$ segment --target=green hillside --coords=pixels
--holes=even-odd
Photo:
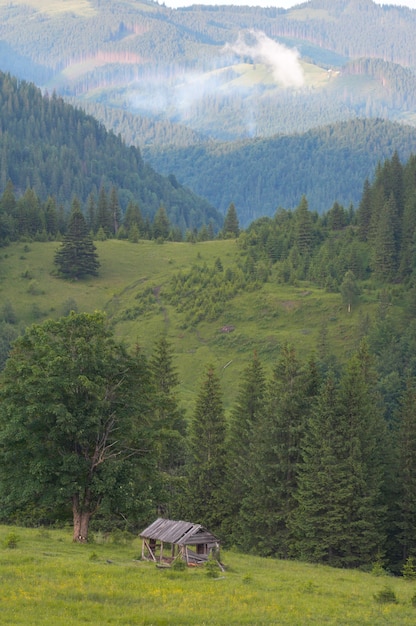
[[[48,623],[58,626],[76,626],[87,623],[111,623],[117,625],[173,624],[190,625],[206,623],[215,626],[269,624],[300,626],[306,623],[317,626],[327,625],[370,626],[380,623],[409,626],[414,623],[414,583],[408,580],[393,579],[384,573],[380,575],[249,556],[223,551],[222,558],[226,566],[226,572],[215,572],[216,577],[210,577],[206,568],[188,568],[184,571],[158,568],[152,563],[140,560],[142,542],[136,537],[114,532],[106,536],[96,532],[94,542],[88,545],[73,545],[66,530],[28,529],[0,526],[1,552],[0,573],[1,579],[2,623],[21,625],[42,626]],[[379,601],[391,591],[396,602]],[[14,535],[18,546],[12,550],[6,547]]]
[[[160,142],[182,143],[190,131],[223,140],[232,140],[244,136],[269,136],[279,132],[295,132],[361,115],[397,120],[404,114],[415,111],[415,102],[409,84],[416,62],[413,49],[416,25],[415,13],[403,7],[378,6],[370,0],[362,3],[340,0],[329,2],[314,0],[305,7],[299,5],[289,10],[253,7],[213,7],[196,5],[176,10],[148,1],[133,4],[124,0],[99,2],[94,0],[68,3],[18,2],[0,4],[0,68],[63,95],[75,98],[85,107],[97,106],[94,115],[104,106],[112,109],[103,113],[103,118],[122,130],[123,136],[129,143],[134,135],[126,123],[125,112],[147,117],[155,128],[164,125],[164,133],[149,132]],[[356,69],[353,62],[362,58],[397,67],[398,81],[387,84],[375,76],[371,67]],[[292,71],[303,70],[304,81],[283,80],[274,70],[279,66],[280,45],[285,45]],[[344,72],[357,72],[365,79],[345,90]],[[237,79],[241,64],[250,65],[251,79],[242,81]],[[320,80],[331,74],[331,89]],[[23,20],[25,24],[24,35],[21,26]]]
[[[0,166],[0,186],[3,192],[8,182],[12,183],[16,196],[20,197],[30,188],[42,202],[53,197],[55,204],[68,210],[75,195],[83,205],[93,198],[96,203],[101,190],[108,194],[112,187],[116,190],[121,213],[124,213],[130,201],[139,205],[143,217],[152,220],[159,208],[163,205],[172,224],[182,229],[199,227],[210,222],[218,228],[221,224],[221,216],[207,201],[198,197],[188,189],[183,187],[173,178],[165,178],[153,170],[142,158],[139,149],[127,145],[120,137],[109,131],[95,119],[74,106],[67,104],[55,95],[44,94],[32,83],[26,83],[0,71],[0,151],[2,155]]]
[[[213,267],[216,259],[220,258],[225,270],[240,261],[241,253],[234,240],[204,242],[199,244],[142,242],[136,244],[120,241],[96,242],[101,265],[99,277],[73,282],[63,281],[52,276],[54,253],[59,243],[15,243],[2,251],[0,265],[0,296],[3,302],[10,303],[16,316],[15,328],[23,329],[26,325],[65,314],[71,306],[80,311],[104,310],[114,324],[117,335],[131,345],[138,343],[149,355],[158,339],[165,333],[173,345],[181,382],[180,398],[190,412],[193,407],[199,381],[207,365],[211,362],[221,377],[226,406],[230,408],[236,396],[239,377],[256,350],[267,367],[272,367],[284,342],[292,342],[304,359],[316,351],[323,320],[328,322],[328,338],[337,356],[345,360],[357,344],[359,319],[365,314],[373,316],[378,306],[378,292],[369,292],[361,305],[349,316],[338,293],[329,293],[308,283],[295,286],[269,282],[259,290],[239,293],[229,301],[224,311],[214,321],[204,320],[196,325],[186,323],[186,311],[181,312],[163,297],[163,291],[177,272],[190,270],[195,265]]]
[[[403,160],[416,152],[416,130],[412,127],[377,119],[366,119],[362,118],[316,128],[305,133],[278,135],[270,138],[231,143],[216,143],[200,144],[186,148],[149,147],[144,150],[144,154],[157,170],[167,174],[174,172],[181,182],[189,186],[224,212],[231,201],[235,203],[242,225],[246,226],[254,219],[262,215],[272,216],[278,207],[292,209],[297,206],[303,193],[307,196],[310,208],[321,213],[328,211],[335,201],[348,207],[352,202],[355,206],[361,197],[363,181],[374,177],[376,166],[397,151]]]

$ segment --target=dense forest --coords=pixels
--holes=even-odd
[[[62,206],[68,210],[75,195],[85,205],[88,199],[94,198],[98,201],[100,190],[109,195],[111,187],[116,187],[121,211],[123,215],[130,201],[139,204],[144,218],[152,220],[161,206],[165,208],[170,220],[184,230],[188,228],[198,228],[211,222],[217,229],[221,224],[221,217],[211,205],[180,185],[173,176],[166,178],[160,175],[144,162],[138,149],[127,145],[117,136],[79,109],[67,104],[55,94],[43,94],[31,83],[21,82],[7,74],[0,73],[0,184],[3,191],[10,180],[17,196],[23,196],[29,189],[43,202],[52,201],[57,207]]]
[[[305,360],[289,343],[283,344],[270,373],[255,352],[242,374],[236,401],[227,416],[224,410],[220,380],[214,368],[207,363],[192,415],[184,416],[175,391],[179,383],[172,350],[165,338],[155,341],[154,352],[146,357],[138,348],[131,355],[114,340],[101,315],[74,314],[31,327],[16,342],[1,374],[0,433],[0,492],[3,521],[30,524],[63,523],[73,510],[75,540],[86,540],[89,523],[95,528],[142,526],[157,509],[160,514],[199,521],[220,535],[226,545],[272,557],[294,558],[341,567],[382,567],[399,574],[415,555],[414,408],[416,367],[414,342],[416,157],[402,164],[396,152],[378,167],[373,181],[364,181],[358,209],[335,203],[323,216],[310,209],[304,196],[294,211],[281,209],[241,230],[235,205],[229,206],[221,236],[236,238],[241,252],[240,267],[224,269],[219,258],[212,269],[201,264],[187,274],[172,272],[172,281],[161,288],[157,297],[187,311],[187,323],[197,328],[202,320],[218,316],[221,308],[241,290],[257,292],[265,283],[316,285],[341,294],[346,313],[356,306],[364,290],[379,290],[379,307],[375,318],[360,317],[357,348],[340,361],[331,347],[324,318],[316,355]],[[394,297],[404,299],[400,314],[390,315],[389,308]],[[12,192],[9,184],[0,201],[3,217]],[[139,315],[153,305],[150,299],[138,303]],[[134,403],[141,403],[140,421],[135,421]],[[81,407],[88,399],[88,427]],[[32,420],[42,403],[42,421]],[[130,376],[138,377],[139,385],[129,385]],[[147,443],[136,451],[138,439]],[[85,428],[75,426],[82,417]],[[29,445],[32,454],[22,456]]]
[[[6,296],[0,307],[0,522],[30,525],[63,525],[72,517],[75,542],[88,542],[89,530],[139,530],[157,515],[199,522],[221,538],[224,545],[253,554],[325,564],[415,574],[416,529],[416,130],[385,118],[413,121],[416,108],[415,51],[416,11],[374,4],[371,0],[312,0],[290,10],[219,6],[170,9],[150,1],[75,0],[69,13],[61,2],[49,3],[49,12],[17,1],[0,6],[0,67],[19,76],[0,73],[0,282],[11,243],[25,264],[32,244],[43,248],[56,242],[52,271],[45,260],[42,271],[59,284],[99,282],[102,269],[95,244],[127,246],[151,239],[153,265],[169,239],[174,247],[192,251],[183,270],[166,256],[164,280],[152,285],[138,270],[131,282],[129,306],[117,307],[122,294],[112,285],[104,299],[112,314],[79,312],[71,299],[43,311],[37,304],[39,286],[29,266],[20,275],[35,324],[24,327]],[[268,353],[255,347],[241,372],[232,401],[226,411],[219,369],[207,361],[200,381],[192,370],[195,400],[185,413],[173,346],[151,326],[152,349],[146,352],[131,333],[128,344],[117,339],[117,325],[136,320],[141,324],[157,315],[169,326],[168,306],[175,311],[175,334],[191,330],[202,344],[206,341],[202,326],[216,322],[242,294],[249,296],[237,314],[250,316],[258,340],[262,311],[253,305],[265,294],[297,285],[304,298],[315,288],[321,297],[336,294],[339,309],[351,322],[339,337],[330,334],[332,308],[319,308],[320,330],[313,354],[295,349],[292,342],[266,336]],[[261,30],[269,42],[298,46],[307,83],[301,99],[295,89],[275,88],[269,66],[253,53],[239,54],[230,50],[242,30],[255,40],[252,29]],[[189,99],[181,117],[160,84],[189,87],[190,75],[202,97]],[[214,336],[230,348],[222,374],[246,339],[229,324]],[[219,243],[227,256],[207,264],[200,249]],[[102,123],[73,105],[83,96]],[[274,325],[280,314],[273,300],[266,310]],[[159,107],[151,122],[147,116],[151,101]],[[210,89],[201,89],[200,75],[208,76]],[[166,176],[159,175],[144,160],[147,156]],[[225,86],[236,83],[244,89],[227,92]],[[250,118],[255,103],[260,116]],[[232,261],[228,243],[236,248]],[[300,117],[305,128],[294,127]]]
[[[338,0],[333,2],[311,1],[288,10],[256,7],[190,7],[174,10],[147,0],[133,4],[124,2],[80,1],[71,4],[71,13],[58,1],[47,11],[39,5],[29,7],[20,2],[0,7],[0,67],[45,89],[73,98],[130,143],[147,142],[131,130],[124,114],[129,113],[150,119],[155,127],[148,134],[157,142],[183,145],[184,141],[192,142],[192,132],[225,141],[252,136],[268,136],[282,132],[296,132],[358,116],[380,117],[413,123],[415,106],[413,42],[415,37],[416,20],[413,12],[403,7],[380,6],[369,0],[362,2]],[[281,50],[277,44],[299,52],[305,82],[302,88],[292,89],[270,77]],[[261,53],[257,42],[251,41],[243,54],[237,51],[236,43],[244,32],[250,36],[254,32],[263,34],[270,52]],[[20,25],[26,23],[24,35]]]
[[[373,178],[377,164],[387,158],[396,150],[402,159],[408,159],[416,150],[416,132],[414,128],[381,120],[355,119],[348,122],[342,122],[311,130],[303,134],[286,135],[235,143],[198,144],[190,148],[146,148],[143,153],[157,170],[167,174],[174,171],[180,181],[189,186],[225,212],[231,200],[236,205],[242,226],[246,226],[258,216],[272,216],[278,207],[292,209],[297,206],[302,194],[307,196],[311,211],[326,212],[335,201],[347,206],[352,202],[355,206],[359,201],[364,177]]]

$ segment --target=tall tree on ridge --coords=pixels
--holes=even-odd
[[[173,365],[173,349],[164,335],[156,344],[150,360],[150,368],[154,392],[152,427],[157,434],[157,439],[155,451],[161,482],[161,501],[160,508],[171,516],[173,511],[178,507],[179,489],[183,490],[183,468],[185,460],[185,436],[186,428],[183,410],[179,407],[177,398],[175,394],[175,390],[179,383],[178,375]]]
[[[222,526],[224,532],[229,542],[238,545],[240,540],[239,523],[239,514],[242,501],[246,494],[246,482],[255,432],[264,415],[266,383],[263,369],[256,352],[252,360],[244,371],[236,404],[231,414],[227,448],[227,479],[225,484],[227,511]]]
[[[195,521],[204,524],[216,531],[220,529],[223,516],[223,488],[226,472],[226,448],[225,444],[226,434],[226,422],[223,408],[220,381],[212,366],[209,366],[198,395],[194,414],[189,429],[187,470],[188,484],[188,508],[189,516]]]
[[[228,207],[225,217],[222,231],[224,238],[229,238],[238,237],[240,232],[239,223],[236,208],[233,202]]]
[[[83,215],[78,200],[74,198],[70,217],[67,230],[60,247],[55,254],[54,264],[58,267],[59,274],[65,278],[82,278],[88,275],[96,276],[100,265],[98,259],[95,246],[88,231],[84,216]]]
[[[242,502],[240,515],[242,538],[247,548],[254,548],[264,555],[273,555],[285,558],[289,556],[291,540],[289,521],[297,505],[295,497],[298,466],[301,459],[300,448],[304,425],[310,401],[305,392],[307,385],[305,374],[291,346],[284,346],[280,357],[267,387],[264,417],[256,427],[253,437],[253,444],[247,471],[247,490]]]

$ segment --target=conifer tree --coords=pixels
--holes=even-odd
[[[411,192],[405,204],[402,223],[402,235],[399,260],[400,266],[399,268],[400,278],[408,278],[411,274],[413,272],[415,256],[416,212],[416,189]]]
[[[397,216],[397,209],[392,195],[388,200],[384,202],[379,218],[378,224],[374,241],[373,256],[373,268],[376,275],[379,279],[387,281],[392,281],[396,274],[398,258],[397,257],[397,233],[398,229]]]
[[[187,475],[188,479],[187,500],[187,510],[192,521],[202,523],[215,531],[220,528],[223,515],[223,504],[222,499],[226,468],[225,460],[226,454],[225,440],[226,436],[226,422],[223,408],[220,381],[212,366],[210,366],[202,383],[197,399],[194,415],[189,427],[188,444]]]
[[[168,216],[166,210],[164,206],[160,206],[155,215],[153,225],[153,235],[154,239],[166,240],[169,236],[170,224]]]
[[[179,406],[175,391],[179,383],[177,372],[173,364],[173,348],[164,336],[156,344],[150,362],[150,367],[154,389],[153,413],[154,417],[152,427],[157,433],[157,443],[156,447],[157,465],[162,483],[161,487],[162,491],[161,495],[163,511],[172,516],[172,510],[177,504],[179,488],[183,487],[181,478],[185,457],[185,425],[184,412]]]
[[[57,235],[58,229],[58,217],[56,203],[55,199],[52,197],[48,197],[45,206],[45,221],[46,231],[49,236],[54,237]]]
[[[86,222],[81,210],[78,200],[75,198],[73,202],[67,230],[60,248],[56,251],[54,262],[57,265],[59,274],[65,278],[82,278],[88,275],[96,276],[98,274],[99,262],[95,247],[87,228]]]
[[[97,232],[97,226],[96,205],[94,193],[90,193],[88,197],[86,211],[86,221],[87,227],[89,232],[93,234]]]
[[[329,373],[320,391],[310,417],[306,422],[304,439],[302,445],[302,462],[298,469],[298,488],[296,494],[298,506],[290,522],[294,536],[293,555],[303,559],[335,565],[339,564],[339,554],[338,535],[340,531],[342,515],[342,504],[337,497],[339,484],[344,470],[341,460],[341,454],[344,444],[339,426],[339,418],[336,406],[337,402],[337,390],[333,374]]]
[[[364,182],[363,190],[360,202],[358,208],[357,213],[358,231],[359,237],[361,241],[367,241],[369,236],[371,219],[372,209],[371,187],[368,178]]]
[[[112,234],[116,235],[121,224],[121,210],[118,197],[116,188],[113,186],[110,191],[109,204],[109,212],[111,216],[112,220]]]
[[[130,229],[134,226],[136,226],[140,234],[143,229],[143,218],[138,204],[132,201],[129,201],[126,210],[123,223],[125,230],[129,233]]]
[[[405,391],[402,397],[399,419],[398,447],[397,445],[399,459],[398,472],[399,497],[398,502],[399,516],[396,522],[399,529],[398,539],[402,549],[401,556],[404,562],[409,556],[416,556],[416,383],[414,379],[408,379]]]
[[[238,237],[240,231],[239,227],[239,223],[236,208],[234,204],[235,203],[231,203],[228,208],[225,216],[223,228],[222,230],[224,238],[229,238]]]
[[[96,225],[95,229],[96,233],[101,227],[104,231],[106,236],[110,236],[113,232],[113,217],[110,210],[109,201],[104,186],[101,186],[99,193],[96,212]]]
[[[246,482],[249,465],[251,461],[253,442],[256,430],[264,415],[266,382],[262,366],[256,352],[252,360],[243,373],[236,404],[231,415],[227,448],[227,480],[225,485],[227,510],[225,519],[222,525],[223,530],[229,542],[238,545],[240,540],[239,523],[239,513],[242,501],[246,494]]]
[[[303,196],[300,203],[295,211],[296,227],[296,243],[300,253],[303,257],[307,257],[311,251],[313,241],[312,224],[311,215],[308,208],[308,204],[306,196]]]
[[[366,344],[362,343],[356,355],[351,358],[341,379],[337,406],[339,422],[337,428],[342,447],[338,452],[339,473],[337,491],[334,497],[338,502],[339,521],[336,553],[339,565],[349,566],[369,565],[383,549],[385,540],[384,515],[382,500],[382,492],[384,473],[382,458],[385,453],[386,437],[385,426],[378,399],[374,391],[375,385],[375,376]]]
[[[289,556],[291,540],[289,521],[297,505],[295,497],[297,486],[297,473],[300,460],[300,447],[304,423],[310,402],[305,392],[306,384],[305,375],[292,347],[284,346],[281,356],[274,370],[272,378],[268,385],[264,417],[258,424],[253,435],[253,443],[247,470],[247,487],[240,514],[242,534],[247,549],[254,548],[264,555],[274,555],[284,558]]]

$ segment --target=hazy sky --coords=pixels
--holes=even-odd
[[[219,4],[223,5],[228,4],[232,4],[241,6],[245,5],[262,6],[268,7],[273,6],[281,8],[289,8],[295,5],[302,3],[302,0],[220,0],[164,0],[165,6],[173,7],[188,6],[194,4],[203,4],[212,5]],[[402,5],[416,10],[416,0],[385,0],[379,1],[375,0],[377,4]],[[161,4],[163,0],[160,0]]]

